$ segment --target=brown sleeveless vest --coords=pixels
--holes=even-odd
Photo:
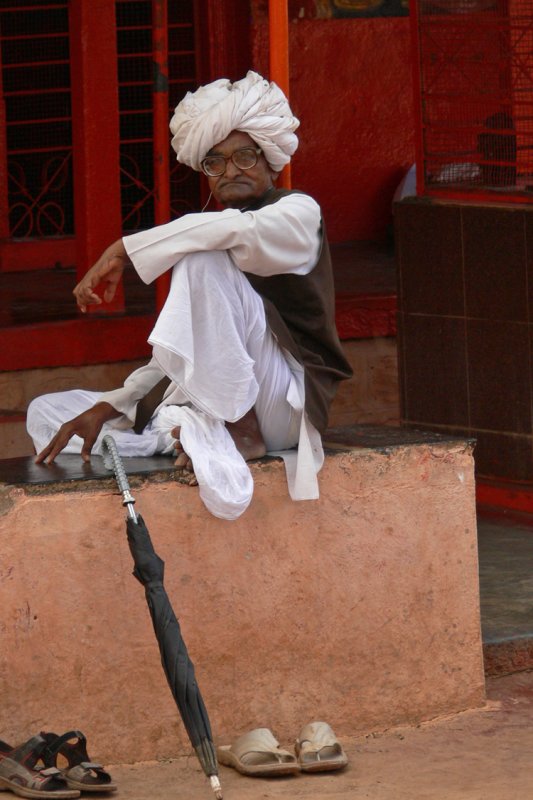
[[[306,409],[311,422],[320,432],[324,432],[328,423],[328,411],[339,381],[352,377],[352,370],[342,351],[335,324],[335,300],[333,276],[329,247],[322,221],[321,238],[321,248],[317,265],[305,276],[286,274],[262,277],[249,273],[244,273],[252,286],[263,298],[268,323],[280,345],[288,350],[305,368]],[[248,210],[254,210],[275,202],[293,191],[272,189]]]
[[[268,324],[280,345],[288,350],[304,367],[306,399],[305,406],[312,424],[322,433],[327,427],[329,407],[335,393],[338,381],[352,377],[352,370],[342,351],[335,324],[334,283],[328,243],[322,223],[320,252],[318,262],[308,275],[302,276],[287,274],[262,277],[249,273],[243,273],[253,287],[263,299]],[[134,430],[140,433],[161,401],[170,380],[164,379],[138,404]],[[293,191],[273,189],[267,191],[256,203],[244,210],[255,210],[275,202]]]

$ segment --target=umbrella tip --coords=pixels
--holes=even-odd
[[[217,775],[211,775],[209,779],[211,784],[211,787],[214,793],[216,800],[223,800],[223,797],[221,785]]]

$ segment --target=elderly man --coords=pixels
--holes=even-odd
[[[251,477],[245,461],[276,451],[285,457],[290,494],[295,499],[318,498],[316,475],[323,461],[320,434],[327,426],[329,406],[338,382],[352,374],[341,349],[334,323],[334,295],[330,258],[318,204],[306,194],[275,189],[275,180],[298,146],[295,130],[299,124],[280,89],[252,71],[241,81],[218,80],[186,95],[171,120],[172,144],[179,161],[207,174],[210,191],[224,211],[193,213],[150,230],[125,237],[110,246],[73,291],[80,309],[103,302],[94,290],[100,286],[108,303],[113,297],[124,268],[131,264],[147,284],[172,268],[170,293],[149,339],[154,354],[150,363],[131,374],[120,389],[101,395],[81,390],[44,396],[32,402],[28,412],[28,429],[38,452],[36,462],[51,463],[61,450],[80,453],[86,461],[110,427],[123,456],[178,451],[177,465],[194,470],[204,502],[215,515],[234,519],[248,506],[252,492]]]

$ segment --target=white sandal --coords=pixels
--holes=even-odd
[[[266,728],[259,728],[242,735],[231,746],[218,746],[217,751],[217,759],[220,764],[232,767],[242,774],[253,776],[286,775],[299,772],[300,768],[294,755],[287,751],[282,749],[270,730]]]
[[[295,742],[295,749],[302,772],[315,772],[341,769],[347,765],[348,759],[341,745],[337,739],[332,729],[327,723],[318,721],[310,723],[303,728]]]

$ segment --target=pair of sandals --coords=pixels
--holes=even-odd
[[[13,747],[0,740],[0,792],[8,790],[21,797],[28,798],[55,798],[59,800],[68,800],[80,797],[80,792],[112,792],[117,788],[110,776],[101,765],[91,761],[87,753],[86,738],[80,731],[69,731],[61,736],[51,733],[42,732],[21,745]],[[58,767],[58,758],[61,757],[65,766]]]
[[[348,762],[347,756],[329,724],[320,721],[310,723],[303,728],[295,742],[295,754],[281,748],[278,742],[270,730],[266,728],[259,728],[242,735],[231,745],[217,747],[217,758],[219,763],[233,768],[245,775],[259,777],[294,774],[300,772],[318,772],[342,769]]]

